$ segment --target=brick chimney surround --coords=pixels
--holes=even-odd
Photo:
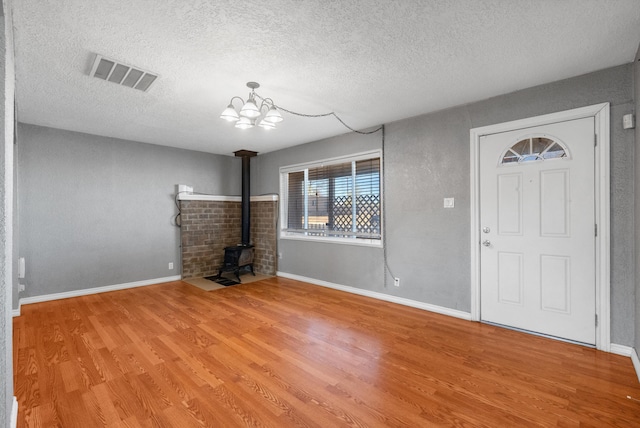
[[[182,275],[184,279],[216,275],[223,262],[225,247],[240,244],[242,239],[241,222],[241,196],[222,196],[182,194],[178,196],[181,212],[181,233]],[[251,196],[250,201],[251,216],[250,223],[250,234],[254,248],[254,271],[267,275],[275,275],[277,270],[277,254],[276,241],[278,198],[275,194],[265,196]]]

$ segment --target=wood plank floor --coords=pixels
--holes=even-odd
[[[640,386],[629,358],[477,323],[470,322],[286,279],[277,278],[206,292],[180,281],[133,289],[23,306],[21,316],[14,319],[15,392],[19,402],[19,427],[369,427],[425,427],[429,426],[492,427],[556,426],[640,426]]]

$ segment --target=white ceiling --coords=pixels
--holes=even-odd
[[[335,111],[353,128],[362,129],[633,61],[640,38],[640,0],[252,0],[248,1],[172,0],[13,0],[16,62],[18,120],[22,122],[137,141],[228,155],[239,149],[267,152],[347,132],[334,118],[312,119],[287,115],[277,130],[252,129],[240,131],[218,117],[233,95],[247,97],[246,81],[260,82],[259,94],[290,110],[313,114]],[[161,75],[146,93],[88,76],[95,52]]]

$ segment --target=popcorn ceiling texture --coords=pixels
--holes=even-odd
[[[274,133],[255,128],[242,133],[218,117],[233,95],[247,96],[246,81],[256,80],[263,85],[258,92],[289,109],[305,113],[322,113],[334,110],[353,127],[361,129],[483,99],[632,61],[640,35],[640,8],[637,0],[617,0],[614,7],[602,0],[383,0],[354,0],[350,1],[300,0],[243,1],[177,0],[22,0],[14,4],[15,16],[18,110],[20,122],[125,139],[228,155],[239,148],[265,152],[345,133],[346,129],[332,118],[308,119],[287,115]],[[159,79],[147,94],[87,76],[95,52],[160,74]]]

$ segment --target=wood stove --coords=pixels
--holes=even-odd
[[[224,261],[218,272],[218,278],[225,272],[233,272],[240,283],[240,272],[247,269],[254,275],[253,265],[254,253],[254,246],[250,244],[250,158],[256,156],[257,152],[246,150],[240,150],[233,153],[242,159],[242,174],[241,227],[242,239],[241,244],[225,247]]]
[[[239,245],[233,246],[225,247],[224,261],[218,272],[218,277],[221,277],[222,273],[227,272],[233,272],[239,282],[241,282],[240,277],[240,272],[243,270],[249,270],[254,276],[253,261],[254,245],[237,244]]]

